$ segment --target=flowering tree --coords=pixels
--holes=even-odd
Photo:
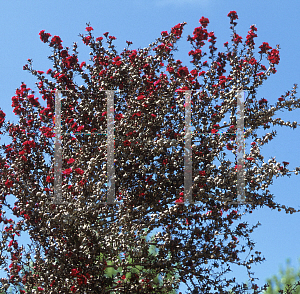
[[[249,236],[258,225],[250,227],[246,222],[242,222],[242,217],[260,205],[294,214],[295,209],[276,203],[268,188],[274,176],[285,176],[292,172],[298,173],[299,168],[289,172],[287,162],[279,163],[273,158],[265,162],[259,148],[275,137],[277,132],[267,133],[260,139],[256,133],[259,128],[270,129],[270,124],[297,128],[297,122],[290,123],[273,117],[278,110],[299,108],[299,99],[295,99],[296,87],[281,96],[273,107],[267,101],[256,97],[258,87],[271,75],[276,73],[276,66],[279,62],[279,48],[274,49],[266,42],[259,46],[259,60],[255,56],[255,40],[257,28],[252,24],[244,43],[235,28],[238,17],[234,10],[228,14],[232,31],[231,44],[225,43],[225,52],[217,52],[215,34],[206,30],[210,20],[202,16],[200,26],[194,29],[193,36],[187,36],[192,48],[189,54],[194,69],[190,70],[179,60],[175,60],[176,43],[181,37],[185,23],[176,24],[169,32],[163,31],[158,39],[146,48],[135,50],[129,49],[131,42],[127,41],[128,47],[119,55],[113,43],[115,37],[104,32],[107,48],[103,37],[94,38],[90,24],[86,27],[87,35],[81,35],[84,44],[90,48],[90,64],[78,61],[77,43],[73,44],[73,52],[67,47],[63,48],[61,38],[42,31],[39,38],[51,47],[53,66],[46,72],[33,70],[31,59],[23,68],[38,78],[37,88],[48,107],[42,106],[32,90],[23,83],[12,99],[13,112],[19,117],[19,124],[5,122],[5,114],[1,111],[1,129],[12,137],[12,144],[2,146],[6,156],[0,158],[1,180],[1,220],[5,225],[2,235],[1,250],[1,262],[8,272],[8,278],[1,280],[3,291],[11,285],[21,288],[22,293],[166,293],[178,289],[179,282],[184,282],[192,293],[225,293],[229,288],[235,293],[244,293],[245,285],[236,283],[234,278],[225,277],[233,263],[246,268],[254,294],[260,292],[251,270],[251,264],[263,261],[259,252],[252,253],[255,245]],[[236,204],[237,165],[226,158],[226,152],[237,153],[235,139],[237,103],[236,94],[240,90],[248,91],[245,103],[245,138],[253,139],[249,153],[245,157],[245,193],[247,202]],[[107,98],[104,90],[120,90],[115,96],[115,131],[116,205],[107,205],[106,170],[106,137],[98,134],[105,132],[107,124],[106,113]],[[54,104],[56,90],[65,90],[62,105],[62,154],[63,160],[62,203],[53,204],[54,180],[54,164],[46,162],[46,155],[54,158]],[[183,120],[185,91],[192,90],[192,107],[194,132],[192,150],[192,167],[194,176],[192,195],[196,204],[185,202],[183,185],[184,167],[183,157],[185,134]],[[18,244],[17,237],[25,230],[31,236],[32,246],[28,250]],[[18,221],[6,218],[4,207],[12,210]],[[9,195],[15,195],[17,200],[12,208],[8,203]],[[230,122],[219,126],[226,114],[230,114]],[[111,267],[119,273],[111,276],[106,274]],[[157,248],[157,254],[149,254],[150,245]],[[241,256],[247,250],[250,255],[243,261]],[[209,43],[209,54],[204,52],[205,43]],[[146,236],[153,233],[153,241],[147,241]],[[178,149],[169,153],[171,146]],[[218,169],[214,161],[220,161]],[[89,132],[97,135],[82,135]]]

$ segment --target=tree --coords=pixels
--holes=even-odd
[[[259,48],[259,60],[254,56],[256,27],[251,25],[244,44],[236,31],[236,11],[228,13],[232,31],[231,44],[225,43],[226,52],[217,52],[215,34],[206,30],[209,20],[203,16],[188,40],[193,48],[189,53],[193,67],[191,71],[173,56],[176,43],[181,37],[185,23],[179,23],[146,48],[130,50],[131,41],[120,55],[113,44],[114,36],[104,33],[108,47],[104,47],[103,37],[94,38],[90,24],[86,26],[87,35],[81,35],[84,44],[90,48],[91,64],[79,63],[76,42],[71,53],[68,47],[63,48],[61,37],[40,31],[40,40],[49,45],[53,53],[49,58],[54,66],[45,73],[34,69],[30,59],[23,68],[36,76],[38,90],[48,107],[42,106],[32,90],[23,82],[12,99],[13,112],[19,117],[19,124],[5,122],[5,114],[1,112],[1,129],[13,138],[11,144],[1,146],[7,157],[1,157],[1,220],[6,225],[2,234],[1,259],[3,267],[7,266],[8,279],[2,279],[2,290],[7,289],[9,285],[25,287],[22,293],[166,293],[178,289],[178,282],[185,282],[191,293],[227,293],[229,288],[235,293],[245,293],[245,284],[235,283],[235,279],[223,277],[233,263],[246,268],[253,293],[261,293],[250,270],[252,263],[262,262],[261,252],[253,252],[255,243],[249,237],[258,224],[251,227],[240,219],[260,205],[294,214],[295,209],[276,203],[268,188],[274,177],[298,174],[298,167],[291,171],[287,169],[288,162],[279,163],[273,158],[266,163],[259,148],[277,136],[275,131],[259,138],[256,132],[259,128],[269,129],[271,124],[296,128],[298,124],[272,118],[278,110],[299,108],[299,99],[295,98],[297,85],[280,97],[273,107],[265,98],[257,100],[257,90],[269,76],[276,73],[275,67],[279,62],[279,48],[275,49],[265,42]],[[244,157],[245,191],[247,203],[237,203],[237,172],[242,167],[228,160],[226,152],[237,154],[235,139],[237,106],[236,95],[239,90],[247,91],[245,102],[244,137],[253,139],[249,153]],[[106,110],[108,101],[105,90],[120,90],[115,96],[115,129],[116,205],[102,204],[107,200],[106,173],[107,168],[106,139],[100,135],[83,135],[78,133],[103,133],[107,127]],[[45,161],[47,155],[54,159],[53,135],[55,90],[65,90],[62,111],[62,145],[69,147],[62,149],[63,163],[62,203],[53,204],[54,180],[54,163]],[[193,114],[192,122],[196,130],[192,137],[192,168],[194,176],[192,196],[196,204],[186,201],[184,193],[184,169],[185,135],[183,119],[185,91],[192,91],[191,99]],[[19,246],[15,237],[26,230],[32,239],[32,251]],[[10,209],[20,219],[17,223],[5,217],[4,207]],[[121,277],[111,278],[106,273],[112,265]],[[11,193],[17,198],[13,208],[7,199]],[[220,124],[226,113],[230,114],[230,122]],[[210,43],[208,60],[203,48],[206,43]],[[149,248],[154,245],[157,249],[157,255],[149,254]],[[158,229],[151,242],[144,239]],[[244,262],[240,257],[246,250],[250,253]],[[172,154],[168,152],[171,145],[178,147]],[[31,263],[33,270],[22,273]],[[216,169],[215,160],[221,163]],[[202,144],[196,145],[197,138]]]
[[[291,293],[298,294],[300,293],[299,279],[300,275],[300,269],[298,268],[296,272],[295,272],[294,268],[290,267],[290,259],[286,259],[286,267],[284,270],[281,266],[279,273],[280,274],[274,275],[270,278],[266,279],[269,286],[265,292],[264,290],[264,294],[286,293],[287,294]]]

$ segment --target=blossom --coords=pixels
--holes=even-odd
[[[230,11],[227,16],[230,17],[231,20],[235,20],[238,19],[238,15],[237,15],[236,11]]]
[[[190,73],[194,76],[197,76],[198,75],[197,70],[193,69],[193,71],[192,69]]]
[[[175,38],[176,36],[178,40],[180,37],[181,37],[183,28],[183,24],[178,23],[178,24],[171,29],[171,33],[175,35]]]
[[[179,199],[176,199],[175,202],[176,203],[180,204],[185,202],[184,201],[183,197],[179,197]]]
[[[234,32],[234,37],[233,42],[237,44],[240,43],[242,43],[241,39],[242,41],[242,37],[235,33]]]
[[[201,22],[201,25],[205,28],[206,28],[209,22],[209,19],[204,17],[203,15],[199,21],[200,24]]]
[[[181,67],[177,70],[179,71],[177,72],[179,76],[183,77],[188,75],[189,73],[189,71],[187,67]]]
[[[125,140],[123,143],[124,146],[127,147],[125,146],[130,146],[131,144],[132,143],[128,140]]]
[[[63,48],[61,44],[62,42],[61,38],[60,37],[55,35],[51,40],[50,45],[48,46],[52,47],[56,45],[57,45],[59,49],[62,49]]]
[[[88,37],[83,37],[83,41],[85,45],[89,45],[90,41],[92,37],[90,36],[86,36]]]
[[[90,32],[91,31],[94,29],[90,26],[88,26],[87,28],[86,26],[86,31]]]
[[[51,38],[51,34],[47,33],[45,33],[45,30],[41,30],[39,33],[40,39],[42,42],[47,43],[49,38],[50,36]]]
[[[118,114],[115,116],[116,120],[120,121],[124,116],[122,115],[124,114],[119,113],[121,114]]]
[[[272,46],[271,48],[267,42],[262,42],[264,43],[260,46],[258,47],[261,49],[258,53],[262,54],[264,53],[268,53],[266,52],[270,49],[272,49]]]
[[[279,55],[279,51],[276,49],[272,49],[268,56],[268,60],[273,64],[278,64],[280,59]]]
[[[2,126],[5,120],[5,118],[6,114],[0,109],[0,128]]]
[[[78,168],[76,168],[75,171],[76,173],[81,175],[85,173],[84,172],[82,169]]]
[[[61,173],[63,174],[70,175],[71,171],[72,173],[72,168],[69,168],[65,170]]]

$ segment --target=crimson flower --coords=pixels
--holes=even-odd
[[[67,163],[68,164],[70,164],[74,162],[76,160],[74,158],[70,158]]]
[[[177,72],[179,76],[183,77],[188,75],[189,73],[189,71],[187,67],[181,67],[177,70],[179,71]]]
[[[238,19],[238,15],[237,15],[236,11],[230,11],[227,16],[230,17],[231,20],[235,20]]]
[[[118,114],[115,116],[116,120],[120,121],[124,116],[123,115],[123,114]]]
[[[48,46],[53,47],[55,45],[57,45],[59,49],[63,49],[62,44],[61,46],[62,41],[60,37],[58,36],[54,36],[51,40],[50,45]]]
[[[176,36],[178,40],[181,36],[183,27],[183,25],[179,23],[171,29],[171,33],[175,35],[175,38]]]
[[[175,203],[180,203],[178,204],[183,203],[184,203],[184,201],[183,197],[179,197],[181,198],[175,200]]]
[[[84,172],[82,169],[78,168],[76,168],[75,171],[76,173],[81,175],[85,173]]]
[[[276,49],[272,49],[270,53],[269,52],[268,60],[273,64],[278,64],[280,59],[279,55],[279,51]]]
[[[94,29],[90,26],[88,26],[87,28],[86,26],[86,31],[90,32],[91,31]]]
[[[127,140],[126,139],[123,143],[124,146],[127,147],[125,146],[130,146],[131,144],[131,142]]]
[[[72,168],[69,168],[67,169],[62,172],[63,174],[70,175],[71,171],[72,173]]]
[[[46,33],[45,34],[45,30],[41,30],[39,34],[40,36],[40,40],[45,43],[49,41],[48,40],[51,35],[52,34]]]
[[[91,41],[91,36],[86,36],[88,37],[85,37],[84,36],[83,41],[85,45],[89,45],[90,39]]]
[[[242,37],[235,33],[234,36],[234,40],[233,38],[234,43],[239,44],[237,43],[242,43],[241,39],[242,41]]]
[[[267,42],[262,42],[264,43],[260,46],[258,47],[261,49],[258,53],[262,54],[263,53],[268,53],[266,52],[270,49],[272,49],[272,46],[271,48]]]
[[[205,28],[206,28],[209,22],[209,19],[204,17],[203,15],[199,21],[200,24],[201,22],[201,25]]]

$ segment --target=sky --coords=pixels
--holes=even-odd
[[[208,31],[214,31],[217,38],[217,46],[220,51],[224,51],[223,43],[230,40],[229,19],[226,15],[232,10],[237,11],[238,17],[237,31],[244,41],[251,24],[256,24],[257,29],[256,48],[264,42],[268,42],[273,48],[280,44],[280,62],[277,67],[277,73],[269,78],[258,91],[258,98],[266,98],[272,105],[283,94],[300,81],[299,60],[298,48],[299,44],[300,24],[299,20],[300,2],[296,0],[280,1],[201,0],[139,0],[81,1],[42,1],[1,1],[0,34],[1,41],[0,54],[1,58],[0,87],[0,107],[7,115],[6,119],[16,123],[19,121],[12,111],[11,98],[22,81],[35,90],[36,79],[27,72],[22,70],[28,59],[32,59],[34,69],[46,71],[52,66],[47,57],[51,54],[49,47],[40,41],[38,33],[42,30],[62,38],[64,46],[72,47],[73,42],[78,42],[79,61],[88,61],[88,50],[79,37],[80,33],[84,34],[87,22],[94,28],[94,36],[102,36],[105,31],[116,37],[115,44],[119,53],[126,47],[126,40],[133,42],[131,49],[144,48],[157,39],[162,31],[168,31],[178,23],[187,22],[181,39],[178,43],[179,51],[175,53],[175,57],[181,60],[191,70],[192,68],[188,54],[191,49],[190,44],[186,40],[188,34],[192,35],[193,29],[199,25],[199,19],[203,16],[210,20]],[[291,266],[298,267],[300,232],[299,226],[300,214],[288,215],[284,213],[265,208],[254,210],[252,214],[241,219],[255,225],[259,221],[262,225],[252,233],[252,239],[256,244],[255,250],[261,251],[266,260],[262,263],[252,267],[255,276],[259,278],[258,285],[262,286],[267,278],[277,273],[280,265],[284,265],[287,258],[291,258]],[[290,128],[277,126],[267,131],[277,130],[277,137],[261,149],[266,161],[274,155],[279,162],[285,161],[290,162],[289,169],[300,165],[299,153],[300,129],[291,130]],[[274,178],[274,184],[268,188],[276,196],[274,201],[299,209],[300,205],[299,193],[300,187],[299,176],[293,175],[290,177]],[[276,116],[286,120],[299,122],[300,110],[291,111],[278,112]],[[232,266],[232,274],[239,282],[247,281],[246,271]],[[9,143],[8,138],[2,137],[0,143]],[[182,284],[179,290],[185,293],[186,289]],[[24,238],[24,243],[29,239]]]

